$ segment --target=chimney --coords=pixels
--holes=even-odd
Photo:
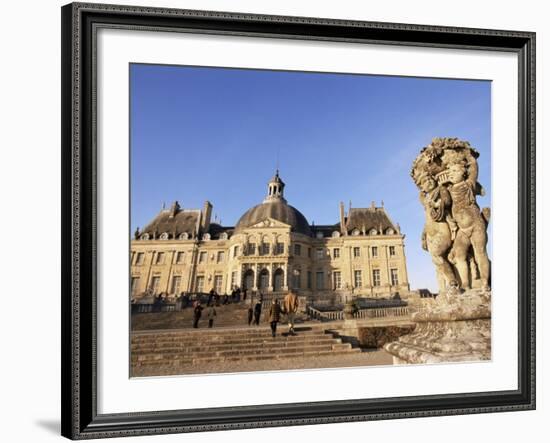
[[[203,208],[202,214],[201,225],[202,232],[207,233],[210,225],[210,223],[212,210],[213,206],[212,205],[209,201],[205,201]]]
[[[344,235],[348,234],[347,233],[346,225],[345,220],[345,216],[344,203],[342,202],[340,202],[340,223],[341,233]]]

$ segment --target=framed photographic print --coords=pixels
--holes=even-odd
[[[75,3],[62,7],[62,222],[62,434],[71,439],[92,438],[534,409],[535,405],[535,109],[534,33],[460,28]]]

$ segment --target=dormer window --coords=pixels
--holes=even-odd
[[[161,240],[168,240],[169,238],[169,234],[165,232],[161,234],[159,238]]]
[[[336,231],[333,231],[332,233],[332,237],[335,238],[339,238],[340,236],[340,232]]]
[[[377,235],[377,233],[378,233],[376,229],[372,228],[369,232],[369,235]]]
[[[189,238],[189,234],[185,232],[185,233],[180,234],[179,239],[182,240],[187,240]]]
[[[149,238],[150,238],[148,233],[143,234],[140,238],[142,240],[149,240]]]
[[[352,235],[355,236],[361,235],[360,234],[360,233],[359,229],[355,229],[352,231]]]
[[[206,241],[207,241],[211,239],[211,235],[208,233],[204,233],[202,239]]]
[[[316,238],[321,239],[324,237],[323,232],[320,232],[320,231],[316,233]]]

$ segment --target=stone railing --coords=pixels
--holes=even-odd
[[[409,310],[407,306],[402,306],[400,307],[372,308],[362,309],[354,313],[354,318],[359,319],[409,316]],[[340,310],[338,311],[321,311],[309,305],[306,309],[306,313],[313,319],[321,321],[327,321],[344,320],[344,312]]]
[[[372,308],[362,309],[355,313],[354,316],[356,318],[375,318],[392,317],[409,316],[409,310],[407,306],[402,306],[400,307]]]
[[[342,320],[344,319],[344,315],[343,311],[321,311],[309,305],[306,309],[306,313],[313,319],[321,321],[327,321]]]
[[[176,310],[176,304],[170,303],[154,304],[136,303],[132,305],[132,313],[142,313],[163,312],[170,312]]]

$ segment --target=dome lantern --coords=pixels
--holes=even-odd
[[[285,184],[282,180],[279,175],[279,171],[277,168],[275,175],[268,183],[268,190],[266,198],[265,197],[264,202],[270,202],[276,200],[281,200],[285,202],[284,195],[284,190]]]

